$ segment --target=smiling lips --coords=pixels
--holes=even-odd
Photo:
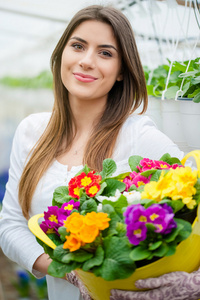
[[[73,73],[76,79],[79,81],[87,83],[92,82],[96,80],[97,80],[97,78],[90,75],[86,75],[81,73]]]

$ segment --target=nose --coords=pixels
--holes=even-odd
[[[93,52],[92,51],[88,51],[84,53],[83,54],[83,55],[80,60],[79,64],[82,68],[86,70],[89,69],[93,69],[95,66],[95,56]]]

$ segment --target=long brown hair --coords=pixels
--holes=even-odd
[[[53,75],[55,100],[51,118],[45,131],[32,151],[29,159],[23,171],[19,185],[19,201],[21,205],[24,216],[28,219],[32,196],[40,179],[52,162],[60,153],[61,146],[65,138],[67,148],[73,143],[74,134],[73,128],[74,124],[73,115],[69,104],[68,93],[61,79],[61,60],[63,51],[68,40],[75,29],[83,22],[87,20],[95,20],[109,24],[112,28],[117,41],[122,60],[122,64],[123,80],[115,83],[108,95],[107,104],[104,112],[99,122],[93,130],[93,132],[86,146],[83,161],[93,170],[100,171],[102,167],[102,161],[106,158],[111,157],[113,152],[117,137],[120,129],[129,115],[143,103],[143,107],[142,114],[147,109],[147,94],[144,74],[131,25],[125,16],[119,11],[112,7],[106,7],[98,5],[92,5],[81,10],[74,16],[61,37],[51,57],[51,67]],[[66,151],[66,148],[61,151]]]

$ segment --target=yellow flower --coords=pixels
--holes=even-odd
[[[163,171],[158,181],[156,182],[152,181],[144,186],[144,190],[141,195],[142,199],[148,198],[149,199],[153,199],[159,202],[164,198],[169,198],[173,200],[180,200],[190,209],[194,208],[196,201],[192,199],[196,192],[195,185],[197,181],[197,171],[193,171],[190,167],[181,168],[172,169],[166,173]]]
[[[90,243],[94,241],[98,235],[99,234],[99,230],[97,226],[95,225],[90,225],[84,224],[81,228],[79,235],[80,238],[82,242],[86,243]]]
[[[80,237],[77,235],[72,233],[72,234],[69,235],[71,236],[66,236],[66,241],[63,245],[64,250],[65,249],[69,249],[71,252],[79,249],[81,246],[82,245]]]
[[[91,213],[87,213],[86,217],[85,215],[85,221],[84,219],[85,224],[90,225],[95,225],[97,226],[99,230],[103,230],[108,227],[109,227],[109,224],[110,218],[108,218],[108,214],[107,213],[99,212],[100,213],[93,212],[89,212]]]
[[[80,231],[81,227],[83,224],[84,220],[84,216],[83,216],[76,212],[73,213],[68,217],[66,221],[64,221],[64,225],[67,229],[68,232],[77,233]]]

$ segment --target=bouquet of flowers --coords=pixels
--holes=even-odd
[[[73,270],[78,270],[78,274],[86,272],[105,281],[114,281],[128,278],[142,266],[145,266],[164,257],[174,256],[179,244],[190,236],[192,231],[192,224],[196,216],[196,210],[200,200],[200,184],[199,171],[183,165],[187,157],[182,162],[166,153],[158,160],[152,160],[135,155],[129,158],[130,171],[113,177],[117,169],[116,163],[111,159],[104,159],[102,171],[98,173],[89,169],[87,165],[74,177],[70,181],[68,185],[59,187],[54,191],[52,204],[44,214],[32,217],[29,222],[29,228],[37,237],[39,242],[52,259],[48,270],[49,274],[55,277],[62,277]],[[200,161],[200,151],[194,151],[190,153],[197,159],[197,165]],[[35,230],[35,224],[42,215],[44,218],[40,225],[39,231]]]

